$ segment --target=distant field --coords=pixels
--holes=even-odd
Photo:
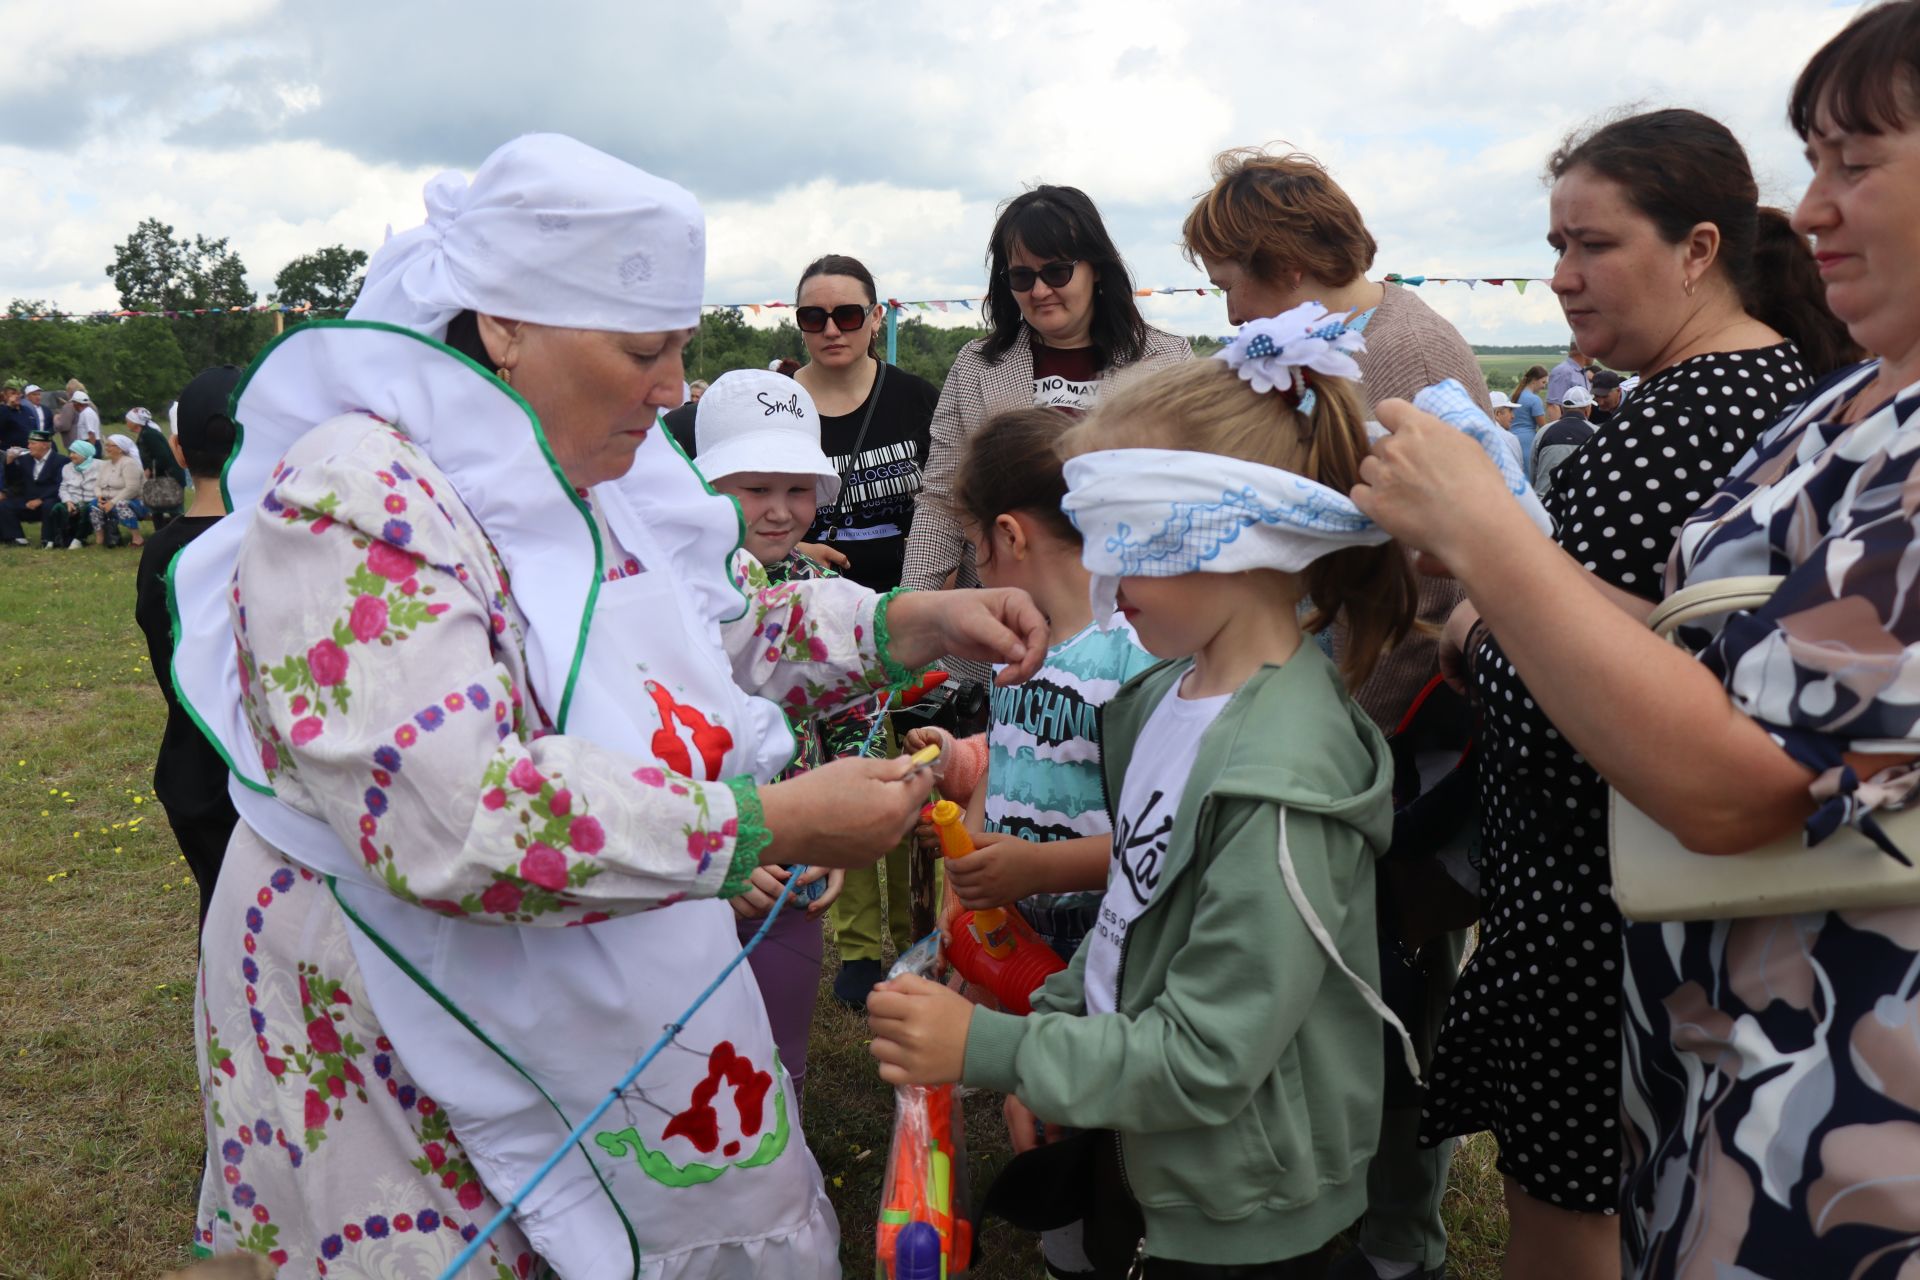
[[[1509,353],[1498,355],[1481,355],[1477,357],[1490,389],[1502,390],[1511,396],[1519,376],[1531,365],[1542,365],[1550,369],[1566,356],[1562,350],[1543,350],[1538,352]]]

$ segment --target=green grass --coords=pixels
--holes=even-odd
[[[1565,358],[1565,350],[1544,350],[1537,352],[1476,356],[1491,390],[1500,390],[1512,397],[1519,377],[1527,368],[1537,365],[1550,369]]]
[[[0,891],[8,908],[0,957],[0,1280],[156,1275],[184,1264],[204,1152],[191,1027],[196,895],[149,785],[164,712],[132,614],[136,550],[74,552],[0,549],[0,830]],[[866,1024],[822,996],[813,1040],[805,1118],[807,1134],[841,1216],[847,1275],[871,1275],[872,1226],[892,1115],[892,1093],[879,1084],[866,1049]],[[1456,1277],[1495,1278],[1506,1230],[1490,1143],[1483,1138],[1462,1147],[1446,1202]],[[982,1187],[1009,1155],[995,1095],[970,1099],[967,1130],[976,1187]],[[972,1274],[987,1280],[1042,1276],[1033,1243],[996,1224],[981,1241],[987,1261]]]

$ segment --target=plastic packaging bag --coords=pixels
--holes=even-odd
[[[968,1206],[963,1109],[959,1090],[951,1084],[930,1087],[908,1086],[896,1088],[896,1114],[882,1186],[881,1205],[876,1230],[876,1280],[939,1280],[964,1275],[970,1263],[972,1242]],[[888,977],[910,974],[932,978],[939,961],[939,938],[936,933],[918,943],[896,962]]]

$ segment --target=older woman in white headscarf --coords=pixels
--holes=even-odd
[[[300,1273],[436,1275],[556,1147],[567,1154],[462,1274],[674,1277],[837,1276],[837,1231],[751,976],[735,970],[585,1141],[566,1151],[561,1139],[739,950],[725,899],[761,864],[866,865],[909,827],[931,783],[905,761],[845,761],[769,786],[793,750],[787,721],[874,695],[946,651],[1008,661],[1021,679],[1041,657],[1045,621],[1020,592],[881,597],[840,579],[748,592],[736,507],[710,492],[654,423],[680,397],[683,349],[699,316],[704,220],[686,191],[569,139],[543,135],[508,143],[467,181],[445,173],[427,186],[428,224],[387,242],[347,322],[302,325],[264,352],[235,397],[244,439],[226,473],[236,515],[202,536],[176,561],[177,688],[231,759],[240,814],[203,934],[199,1042],[209,1154],[196,1231],[203,1250],[253,1249]]]
[[[91,518],[96,541],[110,547],[118,546],[124,534],[135,548],[144,545],[139,523],[148,514],[140,498],[146,477],[138,449],[129,436],[117,433],[107,437],[104,447],[105,455],[98,468],[97,491]]]

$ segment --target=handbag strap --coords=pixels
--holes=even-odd
[[[1647,618],[1648,627],[1663,638],[1670,638],[1677,628],[1700,618],[1758,607],[1767,602],[1784,579],[1780,576],[1752,575],[1711,580],[1684,588],[1672,594],[1654,608]]]
[[[885,360],[876,360],[878,368],[875,381],[854,440],[847,465],[840,470],[841,492],[834,505],[834,510],[844,510],[850,469],[856,467],[883,389],[888,365]],[[828,531],[827,537],[830,541],[838,531],[837,527]]]

